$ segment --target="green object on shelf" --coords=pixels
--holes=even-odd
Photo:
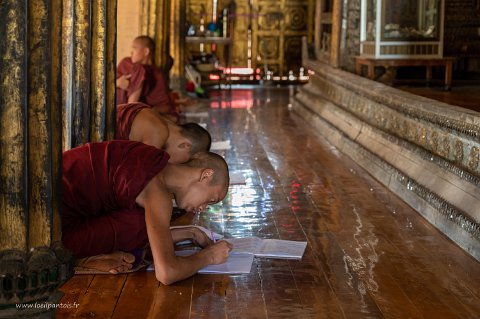
[[[205,92],[205,91],[202,87],[198,86],[195,88],[195,93],[203,95]]]

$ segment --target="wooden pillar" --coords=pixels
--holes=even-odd
[[[0,162],[0,304],[2,311],[0,317],[7,317],[16,313],[15,304],[45,299],[49,302],[58,302],[60,295],[54,290],[73,274],[72,256],[59,244],[61,238],[59,204],[62,147],[61,140],[61,69],[60,61],[61,31],[59,20],[61,13],[61,1],[41,0],[22,1],[5,0],[0,2],[0,14],[3,18],[0,28],[0,32],[4,37],[0,46],[2,60],[0,67]],[[21,316],[29,316],[48,310],[44,308],[23,311]]]
[[[0,317],[22,317],[41,316],[54,309],[45,307],[35,307],[19,312],[15,305],[21,303],[57,303],[62,295],[55,290],[73,274],[73,256],[61,246],[60,207],[62,151],[90,141],[99,141],[112,138],[114,133],[115,115],[115,46],[116,0],[1,0],[0,5],[0,15],[3,20],[0,24],[0,33],[4,36],[0,49],[0,147]]]
[[[64,114],[63,119],[63,131],[64,135],[63,146],[64,150],[89,142],[101,141],[113,138],[115,122],[115,75],[116,19],[116,0],[69,0],[63,2],[63,17],[62,21],[63,31],[63,46],[62,59],[63,63],[62,82]]]
[[[150,36],[154,41],[156,46],[155,59],[155,64],[162,69],[164,69],[167,62],[167,57],[170,53],[170,47],[169,43],[170,39],[170,0],[142,0],[141,9],[141,34]]]
[[[342,11],[343,7],[342,2],[343,1],[337,0],[333,2],[332,19],[332,30],[330,60],[330,64],[335,67],[339,67],[340,55],[340,45],[342,29]]]
[[[174,61],[172,68],[170,71],[170,84],[171,88],[177,91],[183,91],[185,80],[185,36],[186,32],[185,28],[186,18],[185,20],[186,4],[186,0],[173,0],[171,4],[170,45],[170,51]]]

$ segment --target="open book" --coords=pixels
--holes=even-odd
[[[222,264],[215,264],[209,265],[199,270],[198,273],[203,274],[246,274],[250,273],[253,260],[254,256],[251,254],[246,253],[246,254],[239,253],[237,254],[230,254],[226,262]],[[180,250],[175,252],[176,255],[184,257],[189,256],[198,252],[198,249],[191,249],[187,250]],[[154,263],[148,266],[147,271],[154,271]]]
[[[275,239],[263,239],[256,237],[249,237],[245,238],[231,238],[225,239],[233,245],[233,249],[230,254],[241,253],[248,253],[252,254],[256,257],[284,259],[301,259],[307,246],[307,242]]]

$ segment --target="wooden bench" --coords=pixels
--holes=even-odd
[[[452,73],[454,58],[435,58],[427,59],[423,58],[409,59],[378,59],[358,56],[356,58],[356,72],[358,75],[362,75],[362,66],[367,66],[367,77],[373,80],[375,75],[374,68],[377,66],[387,67],[416,66],[426,66],[426,77],[427,85],[429,85],[432,77],[432,66],[445,66],[445,90],[450,90],[452,81]]]

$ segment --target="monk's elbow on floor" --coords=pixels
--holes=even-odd
[[[156,278],[157,280],[164,285],[169,285],[177,281],[173,272],[174,271],[157,271],[155,272]]]

